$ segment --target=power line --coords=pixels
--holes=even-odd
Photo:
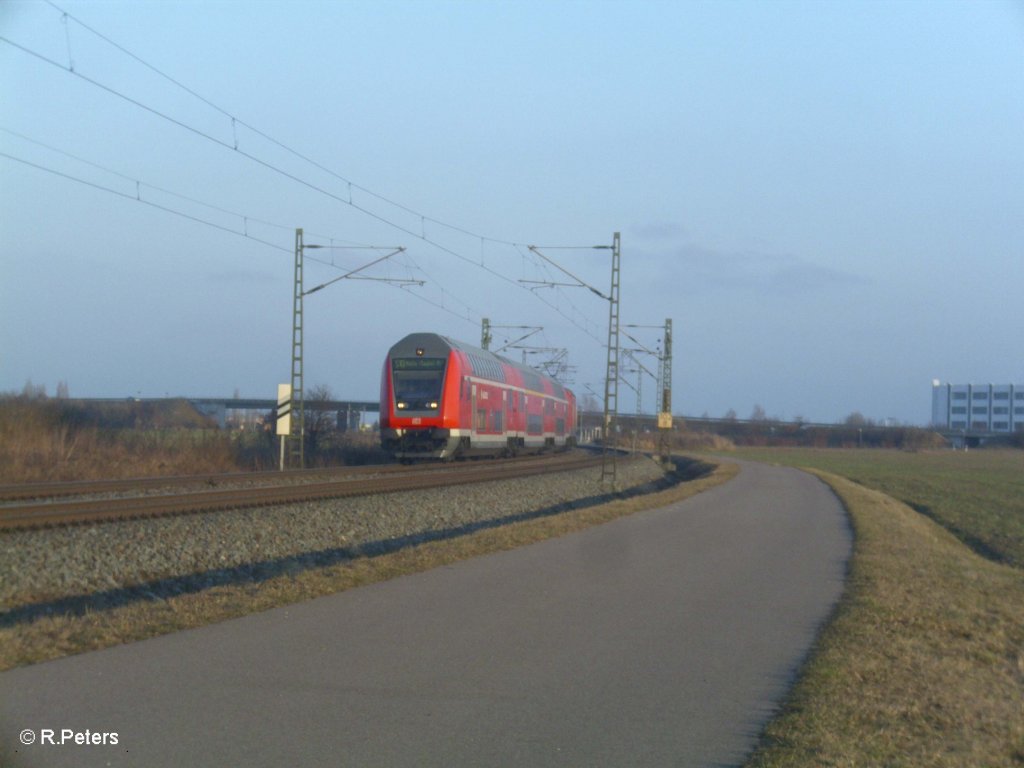
[[[0,156],[8,159],[99,190],[104,191],[122,198],[140,203],[159,210],[232,234],[246,238],[283,252],[292,253],[288,249],[273,243],[210,221],[127,193],[107,186],[71,175],[0,151]]]
[[[522,244],[500,238],[480,234],[413,209],[353,181],[243,120],[162,70],[66,11],[51,0],[44,0],[65,19],[69,19],[130,58],[230,120],[235,138],[232,148],[250,159],[278,172],[282,171],[243,151],[238,149],[236,127],[240,125],[285,151],[346,184],[349,190],[349,200],[345,202],[357,210],[414,237],[416,233],[354,203],[351,199],[351,190],[355,189],[409,214],[420,218],[421,223],[429,222],[445,228],[481,240],[481,247],[485,241],[519,248]],[[419,238],[456,257],[480,267],[500,279],[513,283],[511,279],[485,266],[482,261],[478,264],[464,256],[426,237],[422,229]],[[341,199],[334,195],[286,173],[289,178],[337,199]],[[224,147],[228,144],[193,128],[177,123]],[[69,71],[74,73],[74,68],[70,61],[70,38],[68,38]],[[59,63],[41,57],[48,62],[64,69]]]
[[[290,254],[293,250],[254,236],[245,231],[240,231],[171,207],[92,181],[0,151],[1,157],[104,192],[231,234],[248,239],[274,249]],[[130,177],[95,163],[74,156],[59,149],[52,148],[56,151],[102,170],[153,189],[159,189],[166,193],[237,217],[254,221],[262,221],[167,190],[140,182]],[[411,290],[405,285],[396,285],[414,297],[462,320],[474,324],[478,322],[468,315],[464,316],[439,303]],[[343,268],[333,262],[311,256],[305,256],[308,260],[337,269]],[[267,222],[261,222],[269,226],[295,230],[284,225]],[[441,295],[453,296],[440,287]],[[474,311],[469,305],[463,304],[468,313]],[[422,269],[416,266],[417,270],[429,277]],[[7,131],[18,136],[17,132]],[[40,142],[33,142],[44,146]]]
[[[48,144],[36,140],[16,131],[0,126],[0,130],[33,144],[128,181],[136,186],[136,196],[67,174],[8,155],[9,158],[32,166],[125,198],[135,200],[216,228],[262,242],[248,234],[247,223],[251,221],[291,232],[295,228],[249,216],[185,195],[151,184]],[[160,206],[152,201],[142,199],[140,192],[142,186],[240,219],[246,226],[242,232],[199,218],[165,206]],[[309,255],[308,260],[338,268],[334,261],[329,262]],[[413,268],[421,272],[426,278],[431,279],[429,274],[413,261]],[[428,300],[427,302],[447,312],[452,312],[443,305]],[[468,312],[476,311],[468,305],[451,296],[455,300],[462,304]],[[333,240],[338,238],[315,234],[314,237]],[[461,319],[466,319],[460,315],[452,313]],[[450,295],[442,288],[442,294]],[[412,294],[420,298],[424,298],[418,294]],[[288,249],[279,248],[289,253]],[[360,245],[354,247],[370,247]]]
[[[0,35],[0,42],[4,42],[21,51],[72,75],[98,88],[223,148],[235,151],[240,155],[261,166],[312,190],[346,205],[378,221],[426,243],[467,263],[480,268],[498,278],[513,285],[517,285],[516,281],[455,251],[448,247],[427,237],[424,232],[418,233],[354,202],[295,175],[259,157],[215,137],[96,80],[66,67],[44,55],[12,41]]]
[[[81,163],[110,174],[135,184],[137,189],[143,187],[189,202],[206,207],[215,211],[240,218],[245,222],[251,222],[292,232],[295,228],[238,213],[168,189],[145,182],[111,168],[102,165],[61,149],[37,140],[0,125],[0,130],[25,141]],[[315,237],[324,237],[319,235]]]
[[[233,144],[224,141],[77,71],[69,60],[68,67],[38,52],[2,36],[0,40],[25,53],[70,74],[102,90],[223,148],[232,150],[249,160],[314,191],[349,206],[367,216],[424,242],[456,258],[481,269],[500,280],[525,290],[517,281],[487,266],[482,260],[478,262],[428,237],[424,225],[428,222],[479,239],[481,243],[490,242],[520,248],[521,244],[502,239],[485,236],[418,212],[355,183],[234,116],[230,113],[64,11],[50,0],[46,0],[49,5],[90,32],[231,120],[235,139]],[[241,125],[250,131],[346,184],[349,192],[348,199],[304,179],[238,147],[236,125]],[[350,194],[354,188],[409,214],[419,216],[422,228],[419,233],[353,201]],[[600,339],[565,313],[561,308],[541,297],[536,297],[600,345]],[[231,232],[232,230],[163,206],[168,211]],[[71,179],[132,199],[129,195],[63,174],[57,173]],[[155,204],[145,201],[149,206],[160,207]],[[472,308],[460,301],[468,310]]]
[[[350,189],[356,189],[394,207],[418,217],[423,220],[472,237],[495,243],[513,246],[517,244],[503,239],[486,236],[422,213],[395,201],[368,188],[358,184],[237,117],[192,89],[91,27],[58,6],[51,0],[46,0],[47,4],[66,17],[145,67],[208,106],[231,120],[233,125],[240,125],[289,153],[348,185]]]

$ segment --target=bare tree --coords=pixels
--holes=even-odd
[[[845,418],[844,422],[845,426],[860,427],[874,426],[874,422],[866,417],[858,411],[854,411]]]
[[[46,399],[46,389],[45,385],[34,385],[30,378],[26,382],[22,390],[21,397],[27,400],[37,400]]]
[[[330,388],[326,385],[316,385],[308,390],[305,395],[305,433],[306,443],[305,450],[308,457],[313,457],[327,440],[329,436],[336,429],[336,415],[323,406],[334,398]]]

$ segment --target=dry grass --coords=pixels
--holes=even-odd
[[[769,724],[750,766],[1024,766],[1024,572],[978,556],[940,526],[888,496],[834,475],[820,473],[839,495],[850,514],[857,535],[846,594],[831,624],[826,629],[780,716]]]
[[[61,400],[36,400],[0,395],[0,483],[102,479],[238,471],[230,435],[215,429],[185,401],[170,401],[159,406],[125,402],[90,408]]]
[[[78,617],[54,616],[0,629],[0,670],[151,637],[183,629],[195,627],[309,599],[486,554],[509,549],[566,534],[647,509],[660,507],[696,494],[732,478],[738,469],[733,465],[717,466],[711,474],[655,493],[488,530],[448,540],[428,543],[383,556],[357,559],[350,562],[273,578],[262,583],[215,587],[199,593],[122,606]]]
[[[123,401],[96,403],[40,398],[29,398],[0,394],[0,483],[23,483],[47,481],[98,480],[179,475],[189,475],[275,469],[278,465],[278,444],[276,436],[257,427],[246,431],[220,429],[183,399],[154,402]],[[323,431],[315,445],[307,445],[306,458],[308,467],[335,466],[386,462],[390,458],[381,450],[377,433]]]

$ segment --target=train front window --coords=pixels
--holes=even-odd
[[[392,360],[392,375],[395,407],[396,411],[434,411],[439,410],[446,362],[445,358],[418,358],[396,358]]]

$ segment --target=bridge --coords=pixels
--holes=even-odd
[[[277,400],[250,398],[185,398],[201,413],[215,420],[220,428],[226,427],[227,411],[255,411],[266,412],[277,411]],[[335,400],[308,400],[304,402],[305,411],[336,412],[339,427],[357,430],[362,413],[379,412],[379,401]]]

